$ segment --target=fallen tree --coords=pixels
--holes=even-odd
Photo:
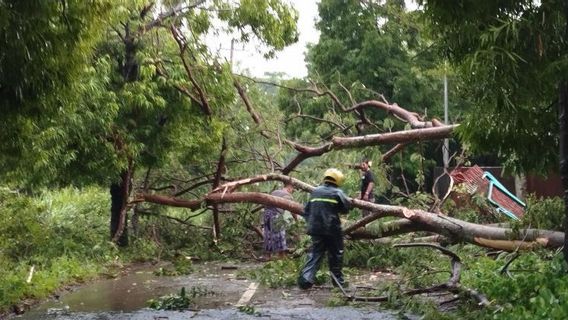
[[[386,232],[382,231],[375,234],[367,232],[367,238],[377,238],[418,231],[426,231],[441,235],[456,242],[465,242],[490,248],[512,251],[518,249],[529,249],[539,247],[554,249],[562,247],[564,240],[564,233],[555,231],[535,229],[524,229],[516,230],[504,227],[482,225],[468,222],[444,215],[400,206],[384,205],[372,203],[356,199],[349,198],[353,207],[370,211],[372,214],[345,227],[344,232],[346,236],[355,235],[357,230],[378,219],[386,217],[397,217],[403,219],[396,223],[390,222]],[[194,209],[224,203],[253,203],[285,209],[296,215],[301,215],[303,211],[303,205],[297,202],[257,192],[221,192],[247,184],[272,180],[289,181],[307,192],[312,191],[314,187],[296,179],[276,174],[271,174],[233,182],[221,186],[201,198],[192,200],[184,200],[168,196],[144,193],[138,194],[136,201]]]
[[[339,134],[330,136],[320,146],[308,146],[282,137],[277,133],[264,129],[263,117],[257,112],[245,89],[235,77],[234,84],[243,103],[256,126],[261,137],[278,143],[280,148],[287,145],[297,152],[295,156],[284,165],[276,163],[271,155],[267,154],[263,159],[272,170],[282,174],[273,173],[227,182],[230,178],[221,175],[225,165],[229,161],[224,155],[228,147],[224,142],[215,171],[207,180],[213,182],[208,192],[194,195],[192,199],[181,198],[173,195],[150,193],[145,189],[136,195],[134,202],[145,202],[192,209],[207,208],[213,210],[215,235],[218,236],[220,231],[217,205],[225,203],[251,203],[282,208],[296,215],[302,215],[303,205],[297,202],[275,197],[259,192],[237,192],[239,187],[269,181],[291,182],[296,188],[308,193],[312,191],[314,187],[303,181],[287,176],[293,171],[306,159],[321,156],[332,151],[386,145],[395,145],[384,155],[383,159],[389,159],[396,153],[412,142],[435,141],[450,137],[459,125],[446,125],[437,120],[425,121],[418,114],[408,111],[394,103],[371,100],[357,103],[353,101],[351,106],[344,105],[336,95],[328,90],[322,90],[315,85],[309,89],[290,88],[280,85],[276,86],[299,92],[309,92],[318,97],[327,96],[340,111],[346,114],[352,114],[359,118],[358,125],[371,124],[362,111],[366,108],[383,110],[407,125],[407,130],[361,135],[360,129],[357,136],[344,136],[347,127],[334,122]],[[443,214],[399,206],[377,204],[350,198],[353,207],[370,211],[371,215],[345,226],[344,234],[351,239],[376,239],[420,231],[438,235],[452,242],[465,242],[486,247],[503,250],[529,249],[534,247],[557,248],[562,247],[565,233],[547,230],[531,229],[515,230],[511,228],[481,225],[453,218]],[[366,229],[362,227],[384,217],[395,217],[401,220],[383,223],[381,228]],[[323,122],[331,122],[324,119],[318,119]],[[296,116],[309,116],[300,113]]]

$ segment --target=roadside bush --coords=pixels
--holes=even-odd
[[[85,190],[67,189],[55,191],[47,191],[36,197],[25,196],[5,189],[0,189],[0,227],[0,302],[0,312],[24,298],[42,298],[66,283],[82,281],[96,275],[101,269],[104,263],[115,258],[118,251],[108,240],[107,223],[109,202],[107,193],[95,188],[83,189]],[[34,271],[30,283],[26,281],[33,266]]]

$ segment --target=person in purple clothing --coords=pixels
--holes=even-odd
[[[266,254],[266,258],[269,259],[275,254],[277,254],[279,258],[283,258],[287,252],[286,233],[284,218],[284,210],[276,207],[266,206],[264,209],[263,219],[264,239],[264,250]],[[290,183],[285,183],[284,188],[273,191],[270,195],[292,200],[292,193],[295,187]]]

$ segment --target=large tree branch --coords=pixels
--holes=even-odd
[[[370,100],[361,102],[344,111],[360,110],[367,107],[371,107],[381,109],[386,111],[389,113],[394,115],[401,120],[407,122],[414,128],[426,128],[439,126],[443,125],[441,122],[435,119],[431,121],[422,121],[416,113],[410,112],[394,103],[395,104],[389,104],[382,102],[374,100]]]
[[[361,229],[361,227],[369,223],[368,220],[362,219],[344,229],[344,233],[350,240],[365,239],[380,239],[418,231],[431,231],[431,228],[411,221],[407,219],[401,219],[385,222],[380,224],[378,229],[373,228],[373,230],[365,229]]]
[[[154,19],[147,23],[143,25],[139,28],[138,33],[141,35],[151,30],[155,27],[162,26],[164,21],[170,18],[175,17],[182,13],[194,8],[204,3],[206,0],[196,0],[196,2],[185,5],[186,1],[180,1],[172,8],[168,11],[164,12],[160,14]],[[153,6],[153,2],[151,5],[144,7],[141,14],[142,19]]]
[[[350,198],[352,205],[356,208],[371,211],[371,214],[359,220],[344,230],[344,234],[349,234],[375,220],[387,216],[393,216],[412,221],[417,224],[416,228],[420,230],[435,232],[442,235],[488,247],[503,247],[507,249],[506,245],[511,243],[511,240],[519,240],[516,245],[525,244],[524,249],[528,246],[541,245],[553,247],[560,247],[564,238],[564,233],[552,231],[535,229],[525,229],[516,234],[512,229],[507,227],[480,225],[441,215],[421,210],[415,210],[400,206],[382,205],[356,199]],[[238,180],[223,185],[213,191],[225,196],[227,191],[231,191],[240,186],[267,181],[274,181],[291,182],[296,188],[308,192],[314,191],[314,187],[299,180],[284,175],[272,174],[267,174],[246,179]],[[404,223],[399,221],[402,227]]]
[[[395,103],[391,104],[381,95],[379,95],[383,101],[371,100],[355,103],[350,92],[343,84],[339,84],[346,92],[351,101],[352,105],[351,107],[346,107],[337,96],[331,90],[320,90],[316,84],[312,83],[312,88],[297,88],[255,79],[240,75],[240,76],[258,83],[266,84],[286,89],[287,90],[299,93],[311,93],[318,97],[327,96],[344,112],[354,112],[360,119],[360,124],[370,124],[370,122],[365,116],[363,112],[365,108],[375,108],[384,110],[390,114],[392,114],[401,121],[409,123],[413,129],[442,126],[444,124],[436,119],[429,121],[424,121],[419,117],[417,113],[411,112],[399,106]]]
[[[376,134],[354,137],[333,137],[330,142],[318,147],[312,147],[304,146],[293,142],[287,141],[300,153],[282,169],[282,174],[288,174],[303,161],[311,157],[321,156],[325,153],[335,150],[373,146],[387,144],[403,144],[420,141],[437,140],[449,137],[458,125],[443,125],[443,126],[421,129],[417,129],[388,133]]]
[[[322,155],[334,149],[356,148],[383,144],[398,143],[395,147],[385,154],[384,159],[387,160],[403,148],[406,143],[428,140],[436,140],[449,137],[457,125],[445,125],[437,120],[427,122],[423,121],[416,113],[407,111],[396,104],[388,104],[384,98],[384,102],[372,100],[359,103],[350,108],[346,108],[335,94],[328,90],[322,91],[315,85],[311,88],[294,88],[279,84],[253,79],[249,77],[241,76],[257,83],[267,84],[293,91],[313,93],[317,96],[327,96],[345,112],[356,112],[361,118],[361,123],[369,123],[362,111],[365,107],[381,108],[393,114],[403,121],[409,123],[416,130],[409,130],[389,133],[377,134],[354,137],[332,137],[331,141],[319,147],[309,147],[289,140],[285,141],[299,152],[282,170],[282,174],[288,174],[306,159]],[[243,89],[235,79],[234,84],[248,111],[257,125],[261,123],[261,118],[253,108]],[[341,83],[340,85],[347,93],[353,104],[353,99],[348,90]],[[343,125],[326,120],[327,122],[345,130]],[[298,115],[320,121],[324,120],[307,115]]]
[[[431,231],[455,240],[490,247],[495,243],[500,244],[514,240],[521,249],[525,248],[520,244],[525,244],[531,247],[536,245],[551,248],[558,248],[563,245],[564,233],[554,231],[535,229],[522,229],[517,231],[510,228],[505,228],[480,225],[441,215],[420,210],[415,210],[399,206],[381,205],[355,199],[349,199],[354,207],[371,211],[373,218],[392,216],[407,219]],[[248,192],[236,192],[234,193],[210,193],[201,199],[193,200],[184,200],[155,195],[142,194],[138,196],[139,200],[168,205],[196,209],[206,204],[243,202],[254,203],[282,208],[296,214],[301,214],[304,206],[296,202],[262,193]],[[347,230],[352,232],[353,228]]]
[[[401,131],[381,134],[374,134],[356,137],[336,137],[332,138],[332,149],[338,149],[357,148],[384,144],[397,143],[406,143],[433,140],[437,140],[449,137],[458,125],[446,125],[442,126],[430,128]]]
[[[234,79],[233,83],[238,93],[246,107],[254,122],[258,125],[262,124],[262,120],[260,116],[253,107],[253,106],[244,89],[236,79]]]
[[[183,36],[179,30],[173,25],[170,28],[173,37],[178,45],[180,52],[180,57],[183,66],[190,81],[194,87],[198,94],[200,107],[203,113],[208,116],[212,116],[212,111],[209,104],[208,99],[205,92],[202,87],[198,84],[186,58],[185,57],[185,53],[187,49],[187,44]]]
[[[314,187],[300,180],[293,178],[289,176],[278,174],[267,174],[249,178],[237,180],[224,184],[213,190],[212,192],[220,192],[224,193],[229,192],[233,192],[237,188],[241,186],[260,182],[271,181],[280,181],[284,183],[289,183],[293,184],[296,189],[302,190],[306,192],[310,192],[314,190]]]
[[[396,145],[388,151],[382,155],[382,162],[385,163],[389,161],[390,161],[391,158],[404,148],[407,144],[408,143],[400,143]]]

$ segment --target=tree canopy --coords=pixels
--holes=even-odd
[[[557,167],[558,151],[558,124],[556,120],[558,95],[557,85],[567,72],[568,54],[566,1],[454,1],[435,1],[422,1],[426,15],[432,23],[432,29],[441,52],[456,65],[464,81],[463,94],[471,103],[472,109],[459,131],[463,141],[469,143],[474,153],[495,153],[508,166],[518,171],[544,171]]]

